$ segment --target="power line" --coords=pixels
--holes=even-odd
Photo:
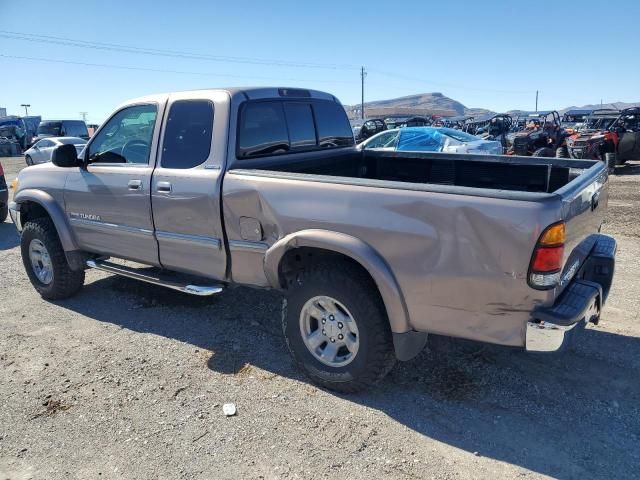
[[[271,59],[244,57],[211,55],[184,51],[166,50],[109,43],[88,41],[54,36],[0,30],[0,37],[33,42],[103,50],[148,55],[210,61],[228,63],[239,63],[287,67],[328,69],[339,70],[352,70],[359,67],[353,65],[327,64],[292,61],[284,61]]]
[[[108,64],[81,62],[67,60],[44,58],[0,54],[0,57],[23,60],[45,62],[67,64],[84,66],[108,68],[139,71],[145,71],[157,73],[169,73],[204,76],[215,77],[222,77],[239,78],[263,80],[300,82],[314,83],[312,82],[323,83],[335,83],[352,84],[352,81],[329,80],[317,80],[267,77],[248,75],[238,75],[209,72],[200,72],[162,69],[157,69],[142,67],[128,66]]]

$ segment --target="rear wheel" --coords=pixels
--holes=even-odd
[[[297,365],[314,383],[332,390],[347,393],[359,391],[377,382],[386,375],[395,363],[391,332],[384,307],[373,282],[360,268],[345,262],[336,261],[311,266],[297,273],[295,281],[291,282],[283,308],[283,328],[287,344]]]
[[[29,166],[33,165],[33,161],[31,157],[28,154],[27,156],[26,154],[25,159],[27,166]]]
[[[26,222],[21,238],[21,251],[24,267],[34,288],[38,291],[43,298],[54,300],[67,298],[78,292],[84,283],[85,274],[84,270],[76,271],[71,270],[68,263],[54,225],[49,218],[37,218]]]
[[[551,148],[546,147],[542,147],[533,152],[532,156],[535,157],[544,157],[551,158],[556,156],[556,152]]]
[[[561,146],[556,149],[555,156],[558,158],[569,158],[569,154],[568,150],[566,146]]]

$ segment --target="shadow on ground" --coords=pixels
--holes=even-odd
[[[9,250],[19,245],[20,239],[19,235],[14,224],[9,221],[4,221],[6,222],[0,223],[0,251]]]
[[[608,478],[612,472],[640,472],[640,384],[639,380],[640,339],[618,335],[590,328],[579,333],[579,350],[561,357],[528,355],[517,350],[492,346],[477,346],[431,336],[430,347],[414,360],[399,364],[379,386],[361,394],[342,396],[343,400],[377,409],[396,421],[425,436],[467,451],[519,466],[538,473],[561,478]],[[249,365],[303,382],[307,380],[294,369],[280,332],[280,297],[277,293],[243,288],[231,289],[212,299],[196,298],[123,278],[110,277],[88,284],[79,296],[59,304],[102,322],[108,322],[133,331],[173,338],[213,352],[205,367],[224,374],[235,374]]]
[[[640,175],[640,162],[633,162],[629,161],[623,165],[616,167],[614,171],[614,175]]]

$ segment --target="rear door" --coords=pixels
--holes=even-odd
[[[169,99],[157,166],[153,175],[151,189],[155,234],[159,247],[160,264],[166,268],[216,279],[224,279],[226,272],[226,253],[224,249],[220,202],[220,190],[226,152],[229,97],[225,92],[186,92],[172,95]]]

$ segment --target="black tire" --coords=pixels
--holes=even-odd
[[[85,274],[84,270],[76,271],[71,270],[68,263],[58,236],[55,226],[49,218],[37,218],[26,222],[21,237],[21,251],[24,267],[34,288],[38,291],[43,298],[51,300],[57,300],[67,298],[77,293],[84,285]],[[53,278],[49,284],[45,284],[38,279],[33,269],[29,256],[30,242],[35,239],[40,240],[47,249],[53,268]]]
[[[607,152],[606,154],[605,152],[605,162],[608,167],[610,173],[614,173],[615,167],[618,163],[616,153],[611,152]]]
[[[28,167],[34,164],[32,158],[28,155],[25,156],[25,161]]]
[[[321,264],[314,265],[297,273],[295,280],[290,283],[286,298],[283,304],[283,330],[288,347],[298,368],[304,372],[315,384],[328,389],[344,393],[353,393],[364,389],[378,382],[393,368],[396,359],[393,347],[392,337],[385,309],[374,284],[368,275],[359,268],[346,262],[332,261]],[[300,317],[303,307],[307,301],[316,296],[329,296],[344,305],[351,314],[358,328],[359,346],[357,353],[351,362],[344,366],[334,367],[324,364],[314,357],[303,341],[300,325]]]
[[[556,149],[555,156],[558,158],[569,158],[569,154],[568,149],[566,146],[561,146]]]
[[[9,206],[5,205],[1,207],[0,208],[0,223],[6,222],[5,221],[8,215],[8,207]]]
[[[556,152],[551,148],[546,147],[542,147],[533,152],[532,156],[535,157],[542,157],[551,158],[556,156]]]

